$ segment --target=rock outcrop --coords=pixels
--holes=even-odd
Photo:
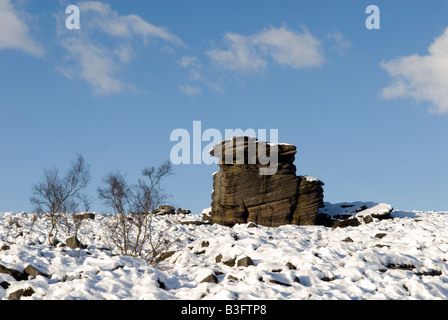
[[[272,144],[248,137],[234,137],[230,140],[225,140],[215,146],[209,153],[219,158],[220,171],[213,175],[213,186],[211,211],[206,218],[211,222],[231,226],[237,223],[253,222],[265,226],[278,226],[286,224],[311,225],[316,223],[318,209],[323,206],[323,182],[315,178],[304,176],[296,176],[296,168],[294,164],[296,149],[295,145],[285,144]]]

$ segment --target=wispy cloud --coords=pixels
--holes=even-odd
[[[437,114],[448,113],[448,27],[444,33],[435,39],[428,49],[428,55],[421,56],[417,54],[396,58],[386,62],[381,62],[381,67],[387,71],[393,78],[393,83],[389,86],[383,89],[382,96],[386,99],[411,98],[417,101],[430,101],[432,104],[430,111]]]
[[[326,40],[330,40],[334,42],[331,48],[333,50],[339,53],[341,56],[345,54],[352,47],[352,43],[345,38],[343,34],[339,31],[336,30],[330,34],[326,37]]]
[[[202,64],[198,58],[194,56],[183,56],[179,62],[182,67],[188,70],[188,72],[185,78],[191,84],[183,84],[178,87],[179,91],[186,95],[190,97],[194,97],[198,95],[202,94],[201,86],[209,88],[219,93],[223,93],[223,87],[220,81],[214,81],[210,80],[208,76],[204,73],[203,69]]]
[[[179,85],[178,89],[184,94],[190,97],[196,97],[196,96],[201,94],[202,92],[202,91],[198,86],[184,85]]]
[[[45,52],[41,44],[32,39],[29,33],[30,31],[26,23],[20,19],[18,13],[9,0],[0,0],[0,50],[8,49],[19,50],[35,56],[42,57]]]
[[[71,64],[57,68],[63,75],[72,78],[79,78],[87,82],[92,88],[96,94],[107,95],[127,92],[136,87],[121,77],[121,70],[135,58],[135,43],[142,43],[147,44],[152,41],[159,40],[177,46],[184,46],[182,40],[163,27],[155,26],[134,14],[122,16],[111,8],[109,4],[97,1],[85,1],[78,4],[83,15],[81,30],[77,30],[68,36],[66,32],[61,33],[61,45],[66,51],[67,57]],[[107,40],[104,35],[111,36]]]
[[[177,45],[184,45],[181,39],[170,32],[164,27],[156,26],[146,21],[138,15],[133,14],[124,16],[120,16],[116,11],[112,10],[109,4],[96,1],[87,1],[79,3],[79,7],[83,13],[94,13],[93,19],[87,20],[87,23],[91,25],[92,28],[97,27],[107,34],[112,36],[119,37],[126,39],[130,39],[136,36],[139,36],[145,40],[152,38],[156,39],[159,38]]]
[[[65,69],[57,68],[64,75],[70,77],[74,75],[84,80],[91,86],[95,93],[105,95],[116,93],[122,93],[131,86],[119,78],[118,74],[120,70],[120,64],[116,62],[122,59],[119,54],[115,54],[110,50],[104,47],[85,41],[75,38],[67,38],[62,41],[62,46],[69,52],[70,56],[77,63],[71,67],[69,72]]]
[[[270,27],[263,30],[258,33],[246,36],[235,33],[229,33],[225,34],[224,39],[225,49],[213,49],[206,52],[210,59],[220,66],[226,69],[242,73],[247,72],[259,72],[264,70],[271,64],[276,64],[296,69],[321,66],[325,60],[320,41],[307,30],[303,30],[299,32],[292,30],[285,26],[278,28]]]

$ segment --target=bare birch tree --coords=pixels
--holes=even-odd
[[[82,197],[81,193],[91,181],[89,167],[82,156],[78,155],[65,174],[61,176],[58,169],[54,167],[50,169],[45,169],[43,180],[32,187],[32,192],[33,196],[30,199],[36,213],[45,214],[49,217],[50,223],[50,229],[48,233],[48,242],[52,245],[56,244],[57,227],[63,214],[76,211],[78,200]]]
[[[104,187],[98,189],[99,198],[103,200],[114,212],[115,214],[106,226],[106,235],[109,241],[120,250],[122,255],[138,256],[147,259],[149,263],[154,264],[157,258],[163,250],[166,242],[167,230],[161,230],[154,227],[153,222],[153,211],[166,199],[167,195],[161,187],[162,180],[173,173],[173,168],[170,162],[167,161],[158,167],[145,168],[142,173],[145,179],[139,179],[137,183],[133,185],[128,184],[124,175],[119,172],[114,172],[109,174],[103,179]]]

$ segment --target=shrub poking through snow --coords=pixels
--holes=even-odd
[[[65,216],[66,212],[75,212],[78,206],[78,201],[82,199],[85,203],[87,201],[82,192],[91,181],[89,167],[80,154],[62,178],[57,168],[45,169],[43,181],[33,186],[33,195],[30,200],[34,206],[35,212],[47,215],[51,223],[50,229],[47,236],[48,241],[52,246],[57,244],[56,236],[58,231],[58,227]]]
[[[153,222],[154,211],[167,196],[161,187],[161,183],[164,178],[172,174],[173,169],[170,162],[165,162],[157,168],[151,167],[143,170],[143,176],[147,179],[143,180],[139,180],[137,184],[131,185],[127,182],[123,174],[116,172],[111,173],[103,179],[104,187],[98,189],[99,198],[103,200],[110,208],[114,210],[115,216],[104,225],[105,229],[105,234],[110,248],[118,248],[122,255],[137,256],[148,260],[149,263],[156,264],[159,257],[167,248],[168,244],[166,237],[168,231],[170,227],[169,225],[164,229],[154,229]]]

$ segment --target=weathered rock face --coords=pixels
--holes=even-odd
[[[316,223],[317,212],[319,208],[323,206],[323,183],[317,179],[308,177],[296,176],[296,168],[294,162],[297,147],[289,144],[272,144],[260,141],[254,138],[242,137],[235,138],[231,140],[226,140],[215,146],[210,153],[219,158],[220,171],[214,174],[213,178],[212,209],[208,219],[212,222],[231,226],[237,223],[245,223],[251,221],[264,226],[278,226],[286,224],[312,225]],[[271,174],[262,174],[269,168]],[[233,157],[228,157],[230,152]]]

